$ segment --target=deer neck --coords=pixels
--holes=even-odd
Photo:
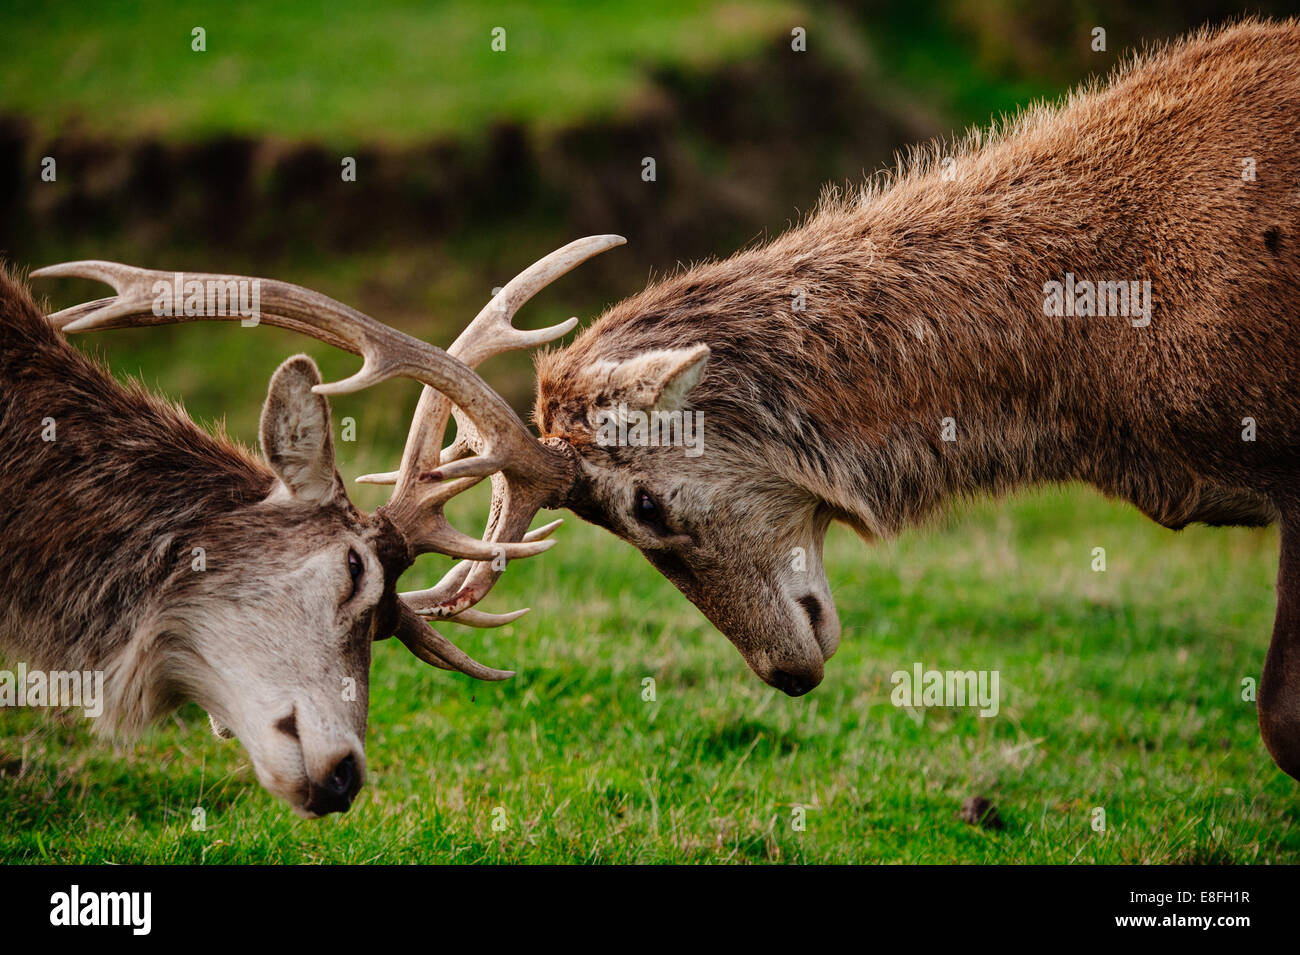
[[[1142,316],[1134,310],[1150,306],[1149,296],[1129,304],[1132,315],[1074,315],[1083,283],[1135,277],[1132,262],[1107,259],[1090,239],[1043,255],[1034,252],[1044,198],[1027,189],[1022,197],[953,191],[945,203],[932,198],[943,191],[933,184],[930,189],[889,192],[878,204],[838,223],[831,247],[843,250],[818,304],[805,315],[807,340],[825,363],[825,372],[799,396],[805,426],[789,433],[789,442],[806,452],[787,459],[801,462],[796,480],[870,533],[887,534],[912,524],[953,496],[1005,492],[1025,485],[1083,479],[1106,484],[1097,467],[1099,445],[1124,417],[1112,371],[1125,336],[1141,335]],[[1058,315],[1054,282],[1066,305]]]
[[[264,497],[272,478],[264,467],[233,445],[203,431],[176,408],[135,388],[125,388],[56,334],[17,285],[0,281],[0,313],[6,317],[0,337],[0,376],[7,384],[0,401],[0,445],[8,458],[0,474],[0,522],[6,527],[6,546],[0,552],[0,577],[8,582],[0,601],[0,640],[7,657],[47,668],[101,668],[115,663],[174,577],[193,574],[206,520]]]

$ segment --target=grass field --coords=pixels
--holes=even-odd
[[[923,92],[962,126],[1060,91],[1008,64],[994,71],[971,59],[969,22],[951,21],[960,1],[876,0],[866,18],[869,30],[832,6],[773,0],[721,3],[704,0],[669,0],[646,7],[624,0],[477,3],[453,0],[433,4],[376,0],[362,10],[342,0],[246,6],[192,2],[152,6],[129,0],[103,0],[90,18],[80,5],[54,0],[15,0],[0,8],[0,55],[7,81],[0,85],[0,112],[19,113],[48,135],[75,131],[121,139],[150,135],[177,141],[232,134],[329,143],[405,144],[434,138],[474,136],[494,122],[511,121],[552,128],[627,113],[650,94],[650,74],[667,69],[704,70],[740,60],[801,25],[820,55],[853,60],[878,60],[895,94]],[[194,27],[206,29],[204,52],[192,50]],[[505,29],[505,50],[494,50],[492,30]],[[1081,16],[1067,5],[1057,12],[1058,22]]]
[[[1272,625],[1276,532],[1194,528],[1175,535],[1081,487],[958,505],[944,522],[871,547],[836,529],[826,559],[844,630],[843,643],[816,692],[793,700],[761,684],[722,636],[630,547],[571,518],[546,556],[511,566],[486,609],[533,606],[533,614],[500,631],[447,630],[481,661],[519,671],[505,684],[482,684],[424,666],[391,641],[378,645],[373,663],[367,785],[351,813],[305,824],[260,788],[240,745],[216,739],[192,705],[140,741],[115,745],[92,738],[84,719],[0,710],[0,862],[1146,862],[1300,862],[1295,786],[1265,753],[1241,681],[1258,678]],[[193,9],[104,2],[89,19],[76,6],[21,3],[0,9],[0,113],[16,113],[52,137],[73,129],[134,140],[273,135],[295,140],[412,142],[478,134],[493,118],[556,126],[634,108],[649,67],[718,65],[786,34],[794,7],[673,0],[652,17],[630,0],[568,6],[380,3],[361,8],[328,0],[311,17],[287,3],[212,16],[206,55],[189,51]],[[527,209],[520,224],[483,226],[471,239],[330,256],[304,234],[271,264],[254,250],[193,244],[156,250],[141,236],[70,228],[28,238],[9,254],[33,265],[86,256],[168,267],[240,269],[307,284],[443,345],[512,271],[570,237]],[[166,328],[82,339],[121,375],[135,374],[251,443],[269,372],[293,350],[311,351],[331,378],[356,368],[355,360],[272,329]],[[888,90],[913,92],[955,129],[1059,86],[978,63],[955,28],[912,23],[912,4],[889,0],[873,37]],[[336,445],[345,478],[392,466],[416,392],[405,382],[334,401],[335,418],[356,417],[358,441]],[[923,668],[999,671],[1002,710],[986,720],[969,710],[906,711],[890,704],[892,672]],[[576,313],[586,321],[603,303],[575,273],[529,307],[521,325],[540,326]],[[532,386],[525,357],[488,365],[484,375],[521,407]],[[977,794],[995,803],[1006,828],[994,832],[959,821],[958,806]],[[106,293],[98,285],[41,282],[55,307]],[[487,510],[484,493],[456,502],[456,524],[471,532]],[[446,562],[426,557],[402,582],[410,590],[438,579]],[[636,292],[649,266],[629,247],[628,283],[617,294]],[[491,53],[489,30],[508,26],[508,54]],[[372,508],[384,494],[361,488],[353,499]],[[1095,547],[1106,548],[1106,572],[1092,571]]]
[[[648,66],[703,67],[749,52],[792,16],[792,6],[769,1],[722,6],[703,0],[658,2],[651,17],[625,1],[479,4],[470,0],[442,0],[435,4],[381,0],[364,6],[337,0],[305,4],[145,4],[124,0],[97,3],[92,17],[78,4],[19,1],[0,7],[0,58],[7,75],[0,87],[0,111],[21,111],[47,132],[74,128],[109,136],[155,135],[182,140],[229,133],[331,142],[400,143],[440,136],[472,134],[495,121],[561,124],[618,112],[644,91]],[[206,29],[206,51],[192,50],[192,29]],[[504,29],[505,50],[493,50],[493,29]]]
[[[1174,535],[1081,489],[967,507],[943,525],[868,549],[846,532],[833,534],[828,563],[846,634],[820,689],[794,700],[760,684],[721,635],[629,548],[597,529],[571,522],[560,533],[562,545],[540,559],[514,565],[489,602],[496,608],[531,605],[535,612],[503,630],[454,634],[477,657],[519,671],[514,680],[492,686],[426,668],[397,645],[380,645],[373,665],[367,787],[350,814],[305,825],[259,788],[242,749],[210,735],[203,713],[192,707],[142,742],[114,750],[92,740],[78,719],[53,722],[29,713],[6,713],[0,736],[0,859],[13,862],[590,862],[787,861],[1260,863],[1300,860],[1294,783],[1275,769],[1258,738],[1253,704],[1241,700],[1241,680],[1258,676],[1270,629],[1276,538],[1272,531],[1194,529]],[[890,704],[890,673],[919,661],[927,668],[998,669],[1004,702],[995,719],[946,708],[913,713]],[[980,830],[954,817],[961,802],[977,793],[995,802],[1007,828]],[[434,579],[439,562],[429,558],[408,579]],[[1106,547],[1108,570],[1092,572],[1092,547]],[[460,508],[466,527],[483,508],[481,499]],[[206,831],[192,830],[194,808],[205,810]],[[806,830],[792,829],[795,808],[805,807]],[[1106,831],[1093,831],[1094,809],[1105,809]],[[655,701],[642,700],[645,678],[656,680]]]

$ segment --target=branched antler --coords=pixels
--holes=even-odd
[[[510,541],[541,541],[563,522],[557,521],[527,533],[527,529],[537,511],[563,493],[573,481],[574,460],[568,453],[533,439],[533,453],[525,460],[498,459],[499,474],[493,474],[493,502],[484,542],[491,542],[496,560],[457,564],[434,588],[402,594],[406,602],[422,615],[453,620],[484,597],[499,578]],[[605,235],[578,240],[538,261],[507,284],[478,314],[447,352],[473,368],[491,356],[552,341],[571,330],[577,323],[576,317],[541,331],[520,331],[511,324],[517,310],[550,282],[590,258],[625,242],[621,236]],[[365,476],[357,480],[375,484],[397,483],[400,496],[404,474],[427,473],[452,481],[477,472],[481,459],[488,454],[486,439],[472,416],[448,393],[425,387],[417,407],[399,471]],[[448,418],[454,412],[458,427],[456,440],[444,450],[441,446]]]
[[[433,551],[464,559],[433,588],[401,595],[403,604],[396,636],[424,661],[485,679],[502,679],[512,674],[480,665],[426,625],[422,617],[433,616],[475,627],[502,626],[528,611],[494,614],[470,609],[489,591],[505,561],[542,553],[555,543],[547,538],[561,521],[527,532],[527,527],[539,506],[573,481],[573,459],[538,441],[509,406],[472,369],[489,356],[552,341],[574,328],[577,318],[537,331],[516,330],[510,322],[516,310],[546,285],[593,256],[625,241],[619,236],[597,236],[578,240],[543,258],[511,281],[475,318],[448,352],[405,334],[320,293],[280,281],[224,274],[164,272],[95,260],[64,263],[36,270],[32,276],[93,278],[111,285],[119,294],[62,310],[48,318],[65,333],[210,320],[239,320],[248,316],[225,306],[227,295],[245,283],[256,283],[260,322],[299,332],[363,357],[362,369],[344,380],[315,386],[316,393],[330,395],[354,392],[395,377],[409,377],[425,384],[397,473],[359,478],[370,483],[396,483],[395,492],[383,509],[414,555]],[[481,541],[451,527],[443,511],[447,501],[492,474],[495,493],[487,532]],[[200,289],[208,306],[189,316],[184,308],[155,309],[162,289]],[[457,441],[444,452],[441,445],[453,406],[459,424]]]

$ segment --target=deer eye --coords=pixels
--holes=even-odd
[[[348,569],[352,584],[350,592],[347,599],[351,599],[356,594],[359,582],[364,572],[364,564],[361,558],[354,549],[349,549],[347,556]]]
[[[665,514],[654,497],[644,489],[637,489],[635,496],[634,515],[639,522],[661,535],[668,533],[665,520]]]
[[[636,502],[635,509],[637,518],[644,522],[657,522],[659,517],[659,511],[657,503],[647,490],[639,489],[636,493]]]

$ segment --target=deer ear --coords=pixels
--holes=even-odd
[[[608,364],[604,370],[608,377],[608,384],[616,399],[637,410],[675,410],[681,408],[690,392],[698,385],[704,374],[710,351],[708,345],[698,344],[692,347],[648,351],[626,361]]]
[[[260,436],[263,453],[283,488],[293,499],[320,504],[328,503],[338,491],[339,482],[335,468],[329,405],[326,398],[313,392],[311,388],[323,381],[316,365],[308,356],[299,355],[286,360],[272,376],[261,417]]]

